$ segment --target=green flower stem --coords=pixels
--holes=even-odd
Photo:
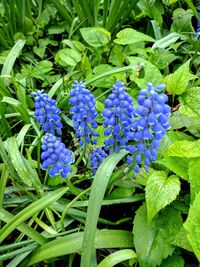
[[[88,188],[82,192],[77,196],[67,205],[62,214],[61,219],[61,226],[63,233],[65,229],[64,228],[64,219],[67,213],[67,212],[72,205],[82,196],[86,194],[86,193],[90,191],[91,188],[90,187]]]

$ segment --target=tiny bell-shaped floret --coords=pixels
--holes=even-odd
[[[42,129],[46,132],[48,132],[54,134],[62,134],[62,128],[63,126],[61,122],[60,115],[60,109],[56,107],[56,100],[49,98],[47,93],[44,93],[44,90],[39,90],[36,92],[31,92],[34,97],[34,104],[35,110],[34,115],[37,119],[37,122],[42,125]]]
[[[43,151],[41,155],[41,159],[43,160],[42,167],[42,169],[47,170],[48,168],[48,172],[50,176],[55,176],[60,174],[62,176],[61,177],[65,178],[71,173],[72,169],[69,165],[74,162],[74,158],[72,156],[72,151],[67,149],[64,144],[59,137],[57,137],[50,133],[47,133],[43,136],[42,141],[42,149]]]
[[[70,112],[72,115],[72,119],[76,133],[76,137],[80,139],[80,143],[81,147],[86,141],[87,144],[91,142],[95,144],[96,142],[96,137],[100,135],[94,131],[98,126],[95,120],[97,117],[97,112],[95,108],[96,102],[94,97],[91,93],[86,87],[85,83],[81,81],[82,82],[75,81],[70,92],[70,97],[69,102],[72,106],[70,110]]]

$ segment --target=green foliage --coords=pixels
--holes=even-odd
[[[177,95],[181,94],[186,91],[189,81],[196,78],[197,77],[189,72],[189,68],[190,60],[189,60],[176,70],[173,74],[169,74],[169,75],[165,77],[164,82],[166,83],[167,87],[167,91],[173,94],[177,94]]]
[[[158,215],[149,223],[148,222],[147,213],[147,209],[145,205],[142,205],[138,210],[135,217],[134,222],[134,226],[133,230],[134,236],[134,243],[139,262],[141,267],[155,267],[161,264],[162,260],[168,257],[173,251],[173,244],[176,235],[178,231],[182,224],[180,213],[176,210],[172,208],[167,208]]]
[[[200,257],[200,245],[199,240],[200,230],[199,225],[200,215],[199,206],[200,198],[200,194],[199,192],[196,196],[194,201],[190,208],[187,220],[186,221],[184,224],[184,228],[186,229],[187,233],[187,237],[190,242],[191,245],[194,252],[198,259],[199,261]]]
[[[154,173],[150,176],[147,182],[146,187],[146,191],[145,195],[147,208],[147,212],[148,222],[150,223],[156,214],[162,209],[166,206],[170,204],[173,200],[175,200],[180,190],[180,183],[178,177],[174,175],[167,177],[166,173],[161,171],[160,172]]]

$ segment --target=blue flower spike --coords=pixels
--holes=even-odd
[[[49,98],[47,93],[44,93],[44,90],[39,90],[35,92],[31,92],[34,97],[34,104],[35,110],[34,115],[37,119],[37,122],[42,125],[42,129],[46,132],[48,132],[52,134],[56,134],[61,135],[62,133],[62,128],[63,126],[60,119],[60,113],[61,113],[60,109],[56,107],[56,100]]]
[[[95,175],[96,171],[100,165],[107,156],[107,154],[103,149],[102,147],[97,147],[99,148],[95,148],[92,152],[90,156],[90,163],[93,177]]]
[[[42,167],[43,171],[48,169],[49,176],[52,176],[61,175],[62,178],[65,178],[71,173],[72,169],[69,165],[74,162],[74,158],[72,156],[72,151],[67,149],[64,144],[59,137],[57,137],[50,133],[47,133],[43,136],[42,141],[42,149],[43,151],[41,155],[41,159],[43,160]]]
[[[132,125],[132,131],[129,135],[129,141],[134,141],[137,143],[134,145],[129,145],[125,148],[131,153],[136,155],[135,160],[136,164],[134,168],[135,172],[139,172],[140,168],[139,167],[142,163],[147,170],[150,166],[150,163],[155,161],[157,156],[157,150],[159,147],[162,139],[168,129],[170,129],[169,118],[171,114],[171,108],[166,103],[168,99],[167,95],[161,92],[165,89],[166,85],[164,84],[158,85],[157,87],[153,87],[152,83],[147,83],[147,88],[140,90],[139,95],[137,99],[138,104],[139,104],[135,111],[135,119]],[[127,162],[129,165],[134,158],[129,157]]]
[[[70,110],[70,112],[72,115],[72,119],[76,133],[76,137],[81,139],[79,143],[81,147],[85,144],[89,144],[91,141],[94,145],[97,142],[96,137],[100,135],[94,131],[98,126],[95,120],[98,116],[97,112],[95,108],[96,102],[94,97],[91,93],[86,87],[85,83],[81,81],[82,82],[75,81],[70,92],[70,97],[69,102],[72,106]]]
[[[132,120],[134,115],[134,111],[132,98],[130,96],[126,91],[125,85],[123,82],[117,81],[113,87],[112,92],[104,102],[106,108],[102,112],[104,119],[104,125],[105,129],[104,134],[107,138],[105,142],[105,149],[110,151],[109,153],[115,152],[119,152],[121,148],[125,148],[128,141],[128,136],[130,132],[130,125],[132,124]]]

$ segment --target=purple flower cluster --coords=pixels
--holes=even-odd
[[[42,165],[42,169],[47,170],[50,176],[55,176],[60,174],[62,178],[66,178],[72,170],[69,164],[73,163],[74,159],[72,157],[72,151],[66,149],[65,145],[59,137],[55,136],[56,134],[61,135],[62,133],[62,124],[60,118],[60,109],[56,107],[56,100],[49,98],[47,94],[42,90],[38,90],[37,92],[33,92],[35,110],[34,114],[37,119],[37,122],[42,125],[42,129],[46,132],[42,139],[42,151],[41,158],[43,161]]]
[[[60,174],[62,178],[66,178],[72,170],[72,168],[68,165],[74,162],[74,160],[72,156],[72,151],[71,151],[66,148],[64,143],[62,143],[61,138],[57,137],[50,133],[47,133],[43,136],[42,141],[42,149],[43,151],[41,155],[41,159],[43,160],[42,167],[42,169],[46,170],[49,168],[48,172],[50,176],[55,176]]]
[[[36,92],[31,92],[34,97],[34,104],[35,110],[34,115],[37,119],[37,122],[42,125],[42,129],[46,132],[50,132],[49,133],[61,135],[62,133],[62,128],[63,126],[60,119],[60,109],[56,107],[56,100],[49,98],[47,93],[44,93],[44,90],[39,90]]]
[[[162,139],[166,132],[170,127],[169,121],[169,117],[171,113],[171,109],[166,103],[168,99],[167,95],[159,92],[165,89],[165,85],[163,84],[153,87],[152,83],[147,83],[148,88],[140,90],[139,95],[137,99],[138,104],[139,104],[135,111],[135,119],[132,124],[132,131],[128,137],[130,141],[135,141],[135,145],[128,145],[126,149],[132,154],[135,154],[135,161],[136,163],[134,168],[135,172],[139,172],[141,163],[144,163],[145,168],[149,168],[151,162],[155,161],[157,156],[157,150],[159,147]],[[134,160],[130,155],[127,159],[127,162],[130,163]]]
[[[107,156],[107,153],[102,149],[104,148],[99,147],[97,148],[95,148],[92,152],[90,156],[90,163],[93,176],[95,175],[96,171],[100,165]]]
[[[95,108],[96,102],[94,97],[91,93],[86,87],[86,84],[83,82],[78,82],[76,81],[72,86],[72,88],[70,92],[70,97],[69,102],[72,106],[69,113],[73,114],[72,119],[76,133],[76,137],[81,139],[80,140],[80,146],[81,146],[86,143],[89,144],[91,141],[94,145],[96,142],[96,137],[99,135],[94,131],[98,126],[95,120],[97,117],[97,112]]]
[[[197,28],[194,34],[195,39],[197,39],[200,32],[200,20],[198,20],[197,24]],[[198,6],[198,16],[200,19],[200,6]]]
[[[128,141],[128,136],[130,133],[130,125],[132,124],[132,120],[134,115],[134,111],[132,98],[130,96],[126,91],[125,86],[123,82],[117,81],[113,87],[112,92],[104,102],[106,108],[102,112],[104,119],[104,125],[105,129],[104,134],[108,139],[105,142],[105,147],[110,153],[115,152],[119,152],[120,149],[125,147]]]

